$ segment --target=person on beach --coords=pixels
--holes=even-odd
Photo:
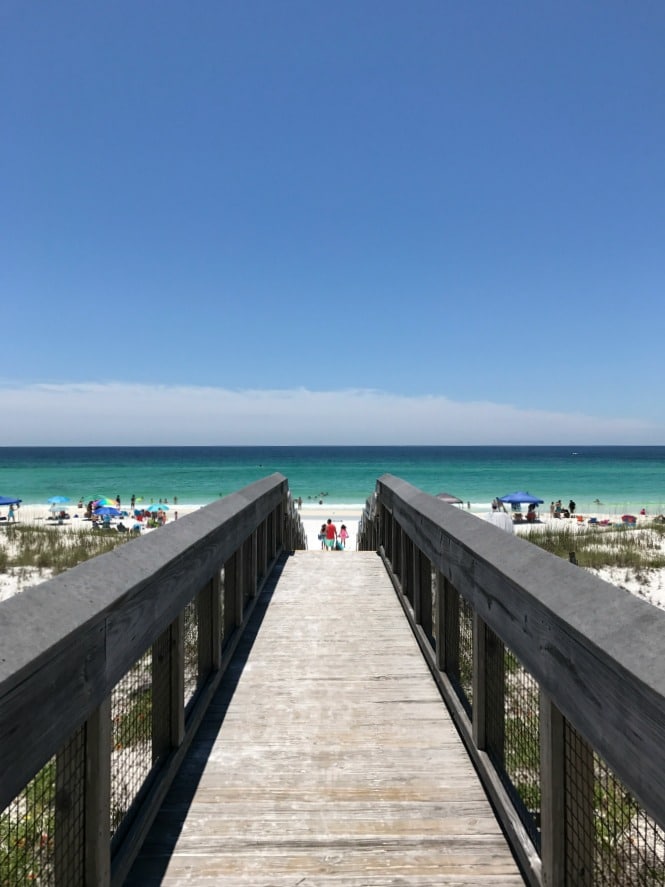
[[[569,502],[568,510],[571,516],[575,513],[576,504],[572,498]]]
[[[130,506],[132,511],[133,511],[135,507],[136,499],[135,494],[132,494],[130,501]]]
[[[325,534],[326,535],[325,542],[326,548],[329,550],[333,550],[337,539],[337,533],[336,526],[333,524],[331,519],[329,518],[326,525]]]
[[[342,548],[345,548],[346,544],[346,540],[347,540],[349,535],[346,526],[342,523],[339,536],[341,541]]]
[[[13,522],[15,522],[16,516],[15,518],[15,513],[14,506],[9,504],[7,520]]]
[[[321,527],[319,532],[318,537],[321,543],[321,550],[325,549],[326,529],[326,524],[324,523]]]

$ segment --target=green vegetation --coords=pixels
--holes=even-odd
[[[0,815],[0,886],[5,887],[15,887],[20,884],[37,883],[49,883],[52,870],[55,820],[55,784],[56,776],[55,761],[51,760],[28,785],[19,799]]]
[[[637,572],[665,567],[665,553],[663,546],[665,539],[665,525],[658,523],[641,525],[639,530],[626,527],[585,527],[576,529],[566,526],[531,530],[522,536],[532,543],[566,560],[574,551],[579,566],[593,568],[617,567],[633,570]]]
[[[32,883],[51,883],[53,878],[56,764],[54,758],[42,769],[8,808],[0,813],[0,887],[12,887]],[[126,534],[88,529],[66,529],[25,525],[3,526],[0,536],[0,573],[20,573],[33,569],[57,574],[127,542],[130,537]],[[122,715],[115,727],[117,740],[120,745],[145,740],[150,734],[151,693],[139,692],[130,702],[130,712]]]
[[[3,573],[24,568],[35,568],[39,570],[50,570],[57,574],[98,555],[109,551],[129,540],[130,534],[88,529],[65,529],[24,525],[4,526],[0,538],[0,572]]]

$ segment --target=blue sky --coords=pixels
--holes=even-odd
[[[92,3],[3,0],[0,9],[0,282],[3,349],[0,373],[3,444],[190,443],[665,444],[665,409],[661,392],[665,265],[665,4],[659,1],[525,2],[222,0]]]

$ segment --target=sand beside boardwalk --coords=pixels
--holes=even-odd
[[[321,544],[317,537],[322,524],[330,518],[336,526],[338,534],[342,524],[346,526],[349,536],[346,545],[347,550],[355,550],[358,526],[364,508],[358,505],[332,505],[304,503],[299,513],[305,531],[309,550],[320,550]],[[661,608],[665,608],[665,569],[643,570],[637,578],[634,572],[620,567],[592,571],[602,578],[640,597]],[[90,522],[83,520],[84,512],[70,507],[68,512],[72,517],[60,525],[54,523],[46,505],[22,505],[18,512],[19,523],[41,526],[51,526],[57,532],[65,529],[90,528]],[[0,601],[50,578],[50,570],[22,569],[0,574]],[[200,509],[202,505],[179,504],[169,506],[167,522],[182,518]],[[542,522],[535,525],[515,525],[515,532],[519,535],[545,528],[549,525],[561,525],[564,519],[554,520],[548,514],[542,516]],[[646,532],[640,527],[650,518],[638,517],[637,528],[631,532]],[[564,523],[575,530],[581,527],[573,518]],[[135,521],[130,517],[123,519],[126,526],[131,527]],[[599,520],[611,519],[609,515],[599,514],[593,516]],[[0,544],[2,544],[2,529],[7,523],[3,521],[0,525]],[[160,530],[142,529],[143,534]],[[475,515],[480,519],[487,518],[486,514]]]

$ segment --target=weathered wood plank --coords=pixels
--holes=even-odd
[[[140,539],[134,540],[1,603],[0,612],[0,810],[102,702],[123,675],[180,614],[187,602],[211,580],[225,562],[281,502],[289,485],[283,475],[275,474]]]
[[[327,553],[315,551],[290,557],[274,592],[259,602],[260,623],[254,633],[249,626],[238,653],[248,660],[232,686],[221,687],[126,883],[128,887],[157,885],[333,885],[340,887],[412,885],[520,885],[524,882],[404,616],[379,557],[361,552]]]
[[[665,627],[665,612],[563,560],[424,493],[404,481],[386,475],[377,481],[380,502],[390,510],[402,533],[409,536],[447,580],[469,601],[473,609],[515,654],[564,715],[608,763],[657,822],[665,822],[665,769],[662,765],[663,729],[665,722],[665,659],[662,654]]]

